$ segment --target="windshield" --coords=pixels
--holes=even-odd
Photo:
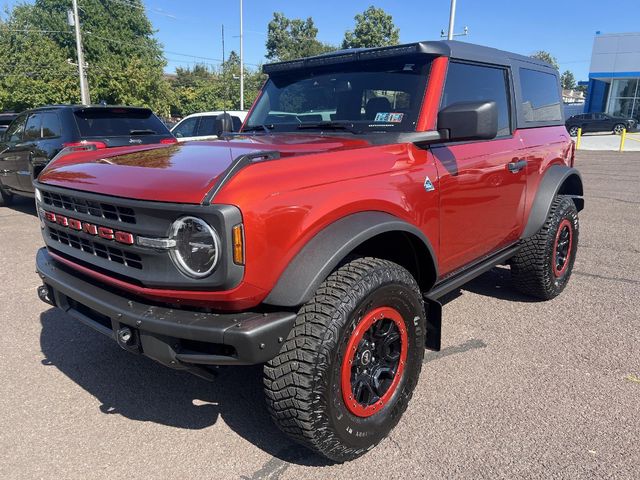
[[[272,76],[264,87],[263,92],[246,123],[244,130],[283,131],[342,129],[357,133],[385,131],[414,131],[425,90],[429,60],[425,58],[395,58],[390,60],[361,64],[340,65],[340,72],[322,71],[293,71]]]

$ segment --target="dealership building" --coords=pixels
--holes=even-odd
[[[588,91],[585,103],[585,112],[604,112],[612,115],[640,119],[640,33],[601,34],[598,32],[595,36],[590,66]]]

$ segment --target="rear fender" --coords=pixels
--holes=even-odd
[[[533,202],[525,228],[521,237],[523,239],[528,238],[536,234],[544,224],[549,214],[554,198],[558,195],[565,195],[570,197],[574,202],[578,211],[581,211],[584,207],[583,190],[583,184],[580,174],[577,169],[563,165],[552,165],[545,173],[538,187],[535,198]]]

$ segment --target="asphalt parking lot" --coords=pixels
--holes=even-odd
[[[332,465],[288,441],[272,424],[262,401],[260,368],[226,368],[214,384],[163,368],[149,360],[124,352],[114,343],[37,300],[35,291],[40,282],[34,271],[34,254],[42,242],[32,200],[21,200],[12,208],[0,207],[0,357],[2,365],[0,432],[0,478],[245,478],[249,479],[382,478],[639,478],[640,465],[640,153],[579,152],[577,163],[586,183],[586,209],[581,215],[580,246],[572,280],[562,296],[548,303],[535,302],[510,289],[508,269],[496,268],[450,296],[444,310],[443,351],[427,353],[421,378],[407,413],[389,438],[367,455],[349,464]]]

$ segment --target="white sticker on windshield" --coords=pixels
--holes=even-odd
[[[378,122],[401,123],[404,115],[403,113],[396,113],[380,112],[376,114],[375,119],[376,122]]]

